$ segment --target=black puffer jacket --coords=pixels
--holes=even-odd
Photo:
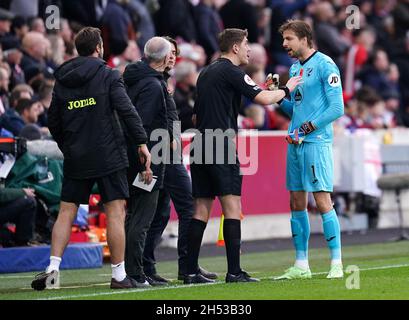
[[[56,83],[54,89],[52,102],[48,112],[49,122],[49,128],[53,137],[64,155],[64,175],[71,178],[84,179],[104,176],[128,166],[128,162],[125,138],[120,121],[125,125],[126,129],[134,144],[135,151],[136,145],[146,143],[147,137],[140,118],[127,95],[119,72],[114,71],[106,66],[103,60],[91,57],[77,57],[61,65],[55,72]]]
[[[165,129],[169,135],[168,126],[168,114],[166,101],[168,94],[163,76],[163,74],[158,72],[149,66],[146,61],[138,61],[127,66],[123,75],[129,97],[136,108],[142,120],[144,128],[149,138],[147,143],[149,151],[155,151],[151,149],[160,142],[165,147],[161,150],[168,150],[169,137],[165,140],[160,139],[156,142],[152,135],[153,130],[162,129],[163,134]],[[158,178],[153,190],[161,189],[163,186],[163,180],[165,167],[164,163],[166,154],[152,152],[152,163],[151,168],[153,172]],[[131,185],[138,172],[144,171],[133,148],[128,147],[128,155],[130,162],[130,167],[128,171],[128,178]],[[131,188],[131,192],[140,190],[137,188]]]

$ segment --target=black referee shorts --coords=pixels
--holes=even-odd
[[[79,204],[88,204],[90,194],[95,183],[97,183],[101,198],[103,204],[115,200],[120,200],[129,198],[129,192],[126,169],[122,169],[105,176],[96,178],[84,179],[73,179],[66,177],[63,178],[63,182],[61,196],[61,201]]]
[[[192,180],[192,193],[194,198],[210,198],[214,199],[216,196],[233,195],[241,196],[242,176],[240,173],[240,163],[232,164],[196,164],[192,163],[190,167]]]

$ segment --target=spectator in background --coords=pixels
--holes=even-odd
[[[65,60],[65,53],[66,49],[64,40],[63,39],[60,35],[56,34],[49,34],[51,35],[47,35],[48,42],[50,45],[48,54],[48,58],[53,62],[54,66],[54,68],[57,66],[62,64]]]
[[[181,122],[181,131],[183,132],[191,128],[195,127],[192,121],[193,112],[193,108],[195,100],[196,82],[197,82],[198,74],[196,65],[190,61],[182,61],[176,65],[175,69],[174,74],[176,81],[176,88],[174,94],[174,98],[176,105],[179,119]]]
[[[17,189],[13,188],[6,188],[0,185],[0,227],[6,223],[13,223],[16,225],[15,242],[15,246],[30,246],[36,244],[32,241],[34,237],[35,219],[37,207],[35,196],[35,190],[30,188]]]
[[[404,126],[409,127],[409,33],[408,31],[406,37],[402,43],[401,48],[401,52],[396,56],[395,61],[397,65],[400,74],[399,85],[401,91],[402,103],[401,108],[399,112],[399,124]]]
[[[354,37],[354,41],[353,45],[349,49],[345,60],[344,77],[344,82],[343,86],[344,90],[344,98],[349,99],[354,96],[356,85],[356,77],[363,67],[372,53],[374,44],[376,39],[376,35],[373,29],[369,28],[361,28],[363,29],[358,29],[353,33]]]
[[[38,101],[37,98],[35,98],[30,100],[26,99],[20,99],[16,107],[16,110],[24,122],[24,125],[20,128],[22,128],[27,124],[33,124],[37,123],[38,119],[39,111]]]
[[[266,0],[247,0],[251,3],[254,3],[255,7],[256,5],[257,18],[258,34],[259,32],[258,42],[264,46],[265,46],[269,45],[270,29],[271,9],[268,7],[267,2]]]
[[[242,97],[243,105],[243,109],[242,113],[252,122],[251,128],[254,128],[262,130],[268,130],[268,117],[267,108],[245,97],[244,100]],[[259,86],[263,87],[264,82],[266,77],[264,70],[261,64],[248,64],[244,70],[247,75]],[[250,55],[252,56],[253,51]]]
[[[58,31],[59,36],[62,38],[66,46],[68,43],[72,43],[73,45],[73,32],[71,28],[67,19],[63,18],[61,18],[60,23],[60,28]]]
[[[195,63],[199,71],[206,63],[206,59],[207,59],[203,49],[199,46],[194,46],[193,44],[187,43],[182,43],[179,45],[180,55],[180,59],[183,60],[187,60],[192,62]]]
[[[15,109],[19,100],[22,99],[31,99],[34,93],[33,89],[29,85],[25,84],[19,84],[14,87],[11,92],[10,97],[10,108],[11,108]]]
[[[255,43],[251,43],[250,45],[249,43],[250,50],[249,65],[254,65],[260,68],[262,69],[260,70],[266,71],[267,67],[267,61],[268,59],[266,49],[261,44]],[[261,83],[264,83],[264,78],[263,80]]]
[[[401,103],[401,99],[399,83],[400,74],[397,65],[394,63],[390,63],[387,73],[387,78],[389,82],[392,89],[387,94],[385,101],[385,117],[388,124],[390,122],[396,125],[396,117],[400,107]]]
[[[15,109],[9,108],[0,118],[1,127],[13,133],[14,136],[18,136],[26,124],[35,124],[38,120],[38,108],[37,101],[33,100],[24,99],[20,99],[17,104]]]
[[[196,41],[197,37],[192,11],[192,6],[188,0],[158,0],[160,7],[155,13],[153,17],[157,33],[160,36],[169,36],[175,39],[181,37],[184,41],[189,42]]]
[[[392,12],[395,28],[395,34],[398,39],[402,39],[406,36],[407,32],[409,29],[409,1],[407,0],[397,0],[397,4]]]
[[[373,99],[368,97],[366,101],[353,99],[349,100],[345,105],[345,112],[343,116],[336,121],[336,126],[333,128],[342,128],[348,130],[352,133],[356,130],[365,128],[368,129],[372,129],[372,126],[369,121],[369,105],[377,101],[378,98],[374,98],[376,99],[371,101],[368,99]]]
[[[29,32],[29,28],[27,22],[27,21],[24,17],[18,16],[16,16],[12,21],[11,30],[12,34],[14,34],[18,39],[20,44],[25,35]]]
[[[203,47],[207,56],[207,61],[209,62],[214,60],[218,57],[219,53],[219,49],[217,39],[218,34],[223,30],[223,26],[222,21],[218,13],[214,7],[215,0],[201,0],[198,5],[194,7],[194,19],[196,24],[197,34],[197,39],[198,43]]]
[[[321,2],[316,5],[314,16],[314,29],[316,42],[318,50],[323,53],[331,57],[335,61],[338,66],[342,66],[342,57],[346,52],[350,44],[341,34],[333,23],[335,16],[335,12],[333,7],[330,2]]]
[[[367,86],[363,86],[356,94],[357,106],[357,113],[355,122],[356,128],[382,129],[391,127],[395,124],[389,119],[385,118],[385,104],[383,100],[373,88]]]
[[[43,19],[40,17],[36,17],[32,19],[31,20],[29,23],[29,27],[30,31],[38,32],[44,35],[46,34],[46,30]]]
[[[66,47],[66,51],[64,56],[64,60],[67,61],[74,58],[78,56],[78,53],[73,42],[68,42],[70,43],[65,43]]]
[[[278,31],[279,27],[288,19],[289,19],[297,12],[305,9],[311,0],[294,1],[288,0],[271,0],[269,5],[272,10],[270,20],[270,27],[269,52],[273,60],[273,63],[277,65],[284,66],[288,68],[293,64],[292,60],[284,49],[282,45],[282,38]]]
[[[11,0],[10,3],[10,11],[12,11],[15,15],[23,17],[27,19],[29,18],[36,17],[39,15],[39,0],[32,0],[28,1],[24,0]]]
[[[249,43],[257,43],[259,39],[259,32],[257,22],[257,11],[255,6],[251,4],[244,0],[230,0],[222,7],[219,12],[224,24],[224,28],[232,28],[247,29],[248,33],[248,39]]]
[[[4,69],[5,68],[0,68],[0,115],[5,113],[6,110],[9,109],[9,75],[10,77],[8,70]]]
[[[137,37],[137,43],[140,50],[143,51],[144,46],[149,39],[155,36],[156,32],[154,24],[151,16],[143,0],[130,0],[129,7],[131,8],[138,14],[139,20],[136,27]]]
[[[48,127],[48,110],[50,106],[52,98],[52,96],[53,84],[47,83],[46,81],[42,81],[39,87],[38,93],[39,105],[39,110],[38,125],[43,128]],[[43,133],[45,133],[45,129],[43,129]]]
[[[135,40],[129,40],[127,46],[122,53],[119,54],[114,56],[114,55],[107,61],[107,65],[118,70],[122,73],[123,73],[127,65],[132,62],[137,61],[141,59],[141,53],[137,44]]]
[[[14,88],[16,85],[25,83],[25,76],[23,71],[21,67],[21,62],[23,55],[23,54],[19,48],[14,48],[4,51],[4,60],[9,64],[11,73],[10,78],[10,83],[9,88]]]
[[[23,70],[25,75],[26,81],[29,81],[33,74],[37,70],[42,71],[46,68],[46,64],[45,60],[47,52],[47,44],[45,40],[44,35],[38,32],[30,31],[24,37],[22,43],[22,47],[23,57],[21,63],[21,67]]]
[[[122,53],[128,45],[128,40],[135,40],[136,36],[129,13],[125,6],[130,0],[108,0],[108,4],[105,9],[104,14],[101,20],[103,41],[108,44],[105,50],[105,57],[110,58],[112,54],[115,56]]]
[[[104,8],[98,5],[95,0],[62,0],[62,12],[64,13],[64,17],[70,21],[81,25],[82,26],[90,26],[97,27],[99,23],[100,14],[102,16]],[[101,11],[98,16],[97,10]]]
[[[399,93],[395,83],[391,81],[388,77],[388,73],[390,69],[390,65],[388,56],[384,50],[377,48],[373,53],[368,60],[368,64],[361,71],[358,76],[362,83],[362,84],[370,87],[374,89],[384,100],[391,99],[396,99],[396,96],[399,100]]]
[[[14,16],[12,13],[7,10],[0,8],[0,45],[1,43],[3,49],[7,49],[12,47],[17,40],[16,36],[10,33],[11,29],[11,23]]]

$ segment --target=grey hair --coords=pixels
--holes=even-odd
[[[150,61],[155,62],[159,62],[161,61],[170,53],[171,49],[171,43],[167,40],[161,37],[153,37],[147,41],[144,47],[144,54],[146,58]]]
[[[183,81],[188,75],[193,73],[197,71],[196,65],[192,62],[188,61],[182,61],[176,65],[174,72],[176,81]]]

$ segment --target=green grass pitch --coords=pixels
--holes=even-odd
[[[62,270],[61,277],[61,288],[57,290],[47,290],[40,292],[33,291],[30,287],[31,280],[36,273],[0,274],[0,300],[29,299],[62,299],[85,300],[89,299],[146,300],[236,300],[317,299],[409,299],[409,242],[400,242],[343,247],[344,268],[353,265],[359,267],[359,272],[346,273],[344,279],[332,280],[325,279],[329,266],[329,254],[327,249],[311,249],[310,254],[310,266],[313,273],[313,278],[309,280],[273,281],[271,277],[279,275],[293,263],[293,251],[279,251],[260,253],[242,254],[242,266],[251,274],[261,279],[260,283],[232,284],[225,284],[226,261],[224,256],[201,259],[200,262],[203,267],[219,273],[219,279],[217,283],[208,285],[185,285],[180,281],[174,280],[168,287],[114,291],[109,289],[110,273],[109,265],[96,269],[72,270]],[[172,279],[176,278],[176,261],[158,262],[158,270],[160,274]],[[354,288],[348,290],[347,286]]]

